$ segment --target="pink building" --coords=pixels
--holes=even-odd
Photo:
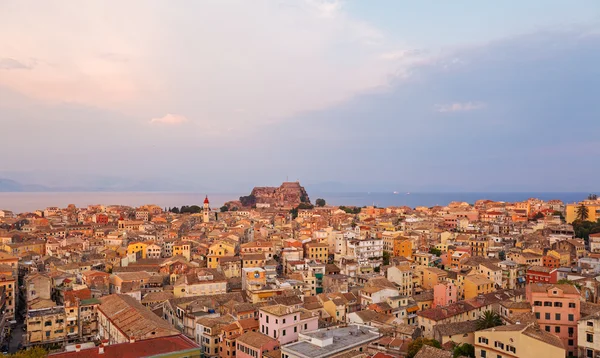
[[[235,357],[240,358],[252,358],[263,357],[263,353],[279,349],[279,344],[277,340],[260,333],[258,332],[250,331],[243,334],[236,339],[236,346]]]
[[[457,303],[457,287],[453,284],[449,282],[443,282],[436,284],[433,288],[433,302],[432,307],[434,308],[440,306],[446,306],[453,303]]]
[[[580,318],[580,291],[575,287],[568,284],[548,284],[534,283],[526,286],[526,293],[528,302],[530,303],[540,328],[556,335],[561,339],[566,350],[568,356],[577,356],[577,323]]]
[[[260,332],[268,336],[278,340],[281,345],[296,341],[299,333],[314,331],[318,329],[318,317],[307,311],[302,311],[293,307],[289,307],[284,305],[279,304],[265,307],[259,309],[259,318]]]

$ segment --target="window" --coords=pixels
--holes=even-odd
[[[294,333],[298,332],[297,331],[297,327],[295,325],[294,327]]]
[[[569,314],[568,316],[568,320],[570,321],[574,321],[574,315],[573,314]]]
[[[484,350],[482,350],[481,353],[481,357],[483,358],[487,357],[487,352]]]
[[[560,320],[561,318],[561,314],[560,313],[556,313],[555,316],[555,320]]]
[[[548,332],[550,332],[550,326],[545,326],[545,330]]]
[[[570,308],[576,308],[576,304],[574,303],[569,303],[568,306]]]
[[[587,326],[589,327],[593,327],[594,325],[595,324],[591,321],[587,321]]]
[[[573,346],[574,342],[571,338],[570,340],[569,338],[568,343],[569,346]]]
[[[554,302],[554,307],[562,307],[562,302]]]
[[[545,313],[545,318],[546,320],[550,320],[551,318],[551,314],[549,313]]]
[[[307,325],[305,322],[304,326],[304,330],[307,330]]]
[[[284,325],[286,323],[286,319],[284,318],[282,322]]]
[[[560,326],[556,326],[555,329],[555,333],[560,333]]]
[[[540,319],[541,317],[541,316],[540,312],[535,312],[535,315],[536,319]]]
[[[286,329],[282,330],[282,336],[285,336],[286,334],[286,330],[284,330]]]
[[[593,343],[593,334],[588,333],[586,336],[586,341],[590,343]]]
[[[552,302],[545,301],[544,304],[545,307],[552,307]]]

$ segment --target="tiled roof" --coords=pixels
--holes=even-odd
[[[444,351],[444,350],[427,345],[423,345],[423,346],[414,357],[415,358],[452,358],[453,356],[452,352],[448,351]]]
[[[250,331],[243,334],[237,338],[237,343],[242,343],[247,346],[255,348],[260,348],[267,344],[276,342],[276,340],[268,336],[258,332]]]
[[[179,333],[176,329],[157,316],[131,296],[118,294],[114,294],[100,298],[101,303],[97,308],[112,321],[115,326],[126,336],[130,338],[140,338],[150,334],[154,337],[171,336]]]
[[[80,351],[65,352],[50,354],[49,357],[56,358],[99,358],[103,357],[120,358],[131,358],[155,356],[162,354],[173,354],[176,352],[186,351],[196,349],[197,351],[188,355],[193,356],[199,353],[200,347],[195,343],[183,335],[172,335],[172,336],[149,339],[132,343],[123,343],[104,346],[104,354],[99,353],[99,348],[83,349]]]

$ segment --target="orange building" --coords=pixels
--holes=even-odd
[[[413,253],[412,242],[410,239],[403,237],[399,237],[394,239],[393,250],[393,255],[397,257],[405,257],[411,259]]]

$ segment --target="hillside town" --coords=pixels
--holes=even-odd
[[[456,202],[434,207],[363,207],[329,206],[323,198],[312,202],[298,182],[287,182],[276,188],[255,188],[250,195],[214,208],[208,195],[201,204],[168,209],[151,204],[138,207],[96,204],[85,207],[48,207],[24,214],[0,209],[0,345],[6,354],[42,348],[50,357],[206,357],[268,358],[516,357],[600,357],[600,201],[594,194],[576,203],[531,199],[521,202],[497,202],[483,199],[474,203]]]

